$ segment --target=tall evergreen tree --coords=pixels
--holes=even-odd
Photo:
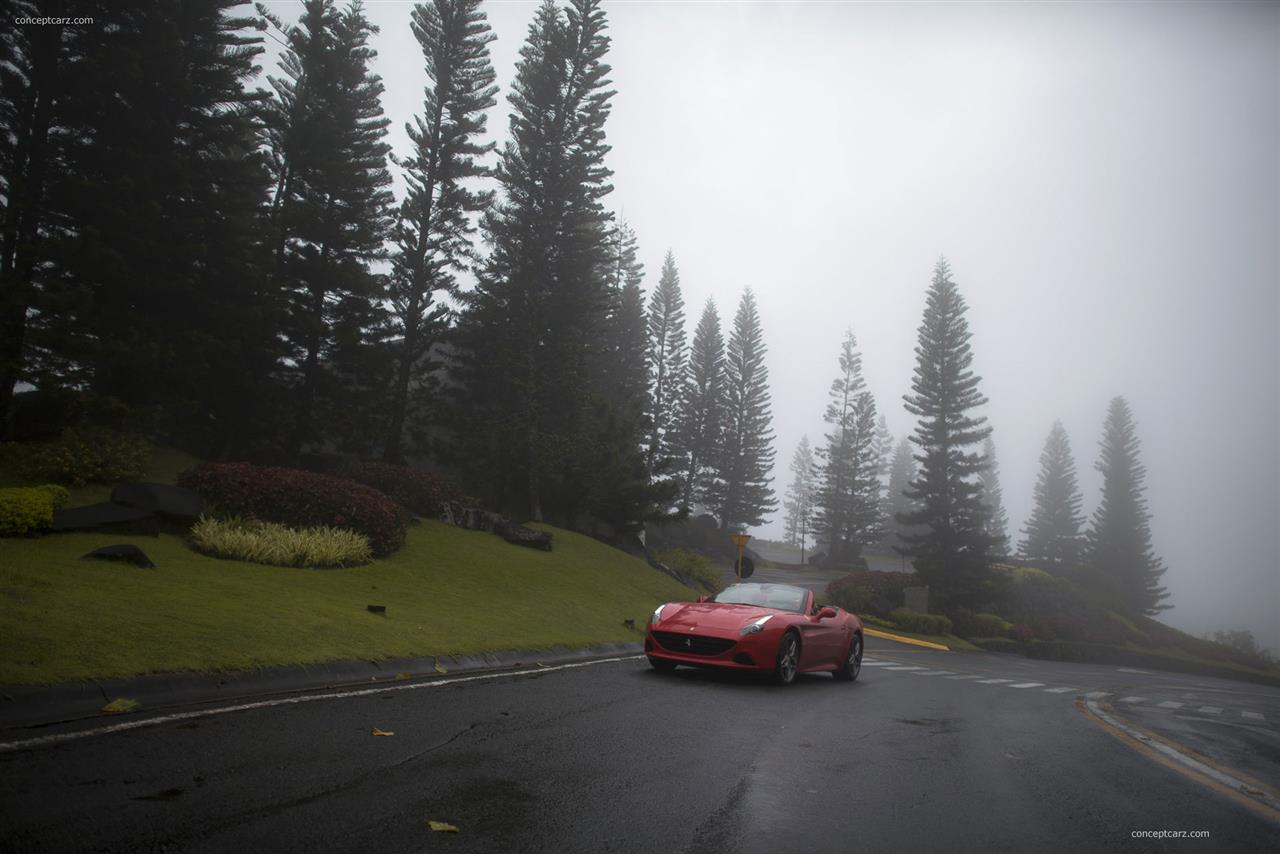
[[[462,296],[464,309],[457,332],[459,380],[466,390],[459,433],[465,468],[488,486],[491,501],[539,520],[549,513],[570,522],[593,502],[614,506],[617,495],[592,497],[589,479],[602,491],[607,484],[598,477],[599,436],[601,374],[608,362],[599,356],[608,313],[609,238],[612,217],[600,200],[611,191],[603,130],[610,111],[607,23],[598,0],[574,0],[565,12],[548,0],[538,10],[520,55],[511,91],[511,138],[504,147],[495,173],[505,196],[485,217],[484,229],[492,250],[475,288]],[[642,511],[637,497],[628,513]]]
[[[479,159],[494,149],[496,143],[479,141],[486,129],[486,111],[496,104],[495,73],[490,63],[488,46],[495,38],[480,7],[482,0],[434,0],[414,6],[411,26],[422,52],[428,77],[422,113],[406,128],[414,153],[402,162],[407,188],[394,231],[395,248],[390,289],[395,347],[396,370],[391,391],[390,421],[382,455],[389,461],[401,460],[406,421],[410,416],[413,385],[422,384],[437,365],[428,361],[428,352],[448,321],[449,309],[434,295],[456,291],[455,273],[468,270],[474,257],[472,214],[488,206],[493,193],[471,189],[472,180],[490,174]]]
[[[983,454],[987,461],[986,467],[979,476],[982,487],[981,500],[988,508],[987,513],[986,533],[993,538],[992,553],[1000,555],[1007,554],[1008,539],[1008,518],[1003,503],[1003,495],[999,477],[999,471],[995,446],[990,434],[984,441]]]
[[[648,449],[649,471],[657,471],[669,455],[671,435],[678,422],[687,355],[684,305],[674,255],[668,251],[665,257],[659,282],[651,296],[647,316],[648,338],[648,362],[651,372],[650,395],[651,408],[650,425],[651,434]]]
[[[1144,493],[1145,469],[1139,461],[1140,444],[1129,404],[1123,397],[1116,397],[1110,403],[1104,425],[1100,457],[1095,467],[1103,476],[1102,494],[1086,540],[1086,562],[1096,577],[1116,598],[1118,605],[1129,613],[1152,615],[1171,606],[1160,603],[1169,595],[1158,583],[1166,568],[1153,552],[1150,530],[1150,515]]]
[[[647,421],[649,409],[648,341],[642,289],[644,266],[638,259],[638,246],[635,232],[628,223],[622,222],[613,231],[610,238],[609,290],[606,342],[611,359],[606,370],[609,381],[605,384],[610,404],[637,431],[637,444],[643,442],[648,433],[641,434]]]
[[[903,545],[903,536],[910,528],[898,521],[899,517],[909,513],[916,509],[915,503],[908,498],[905,492],[916,476],[917,469],[910,440],[904,436],[894,449],[888,480],[885,505],[881,514],[886,521],[886,530],[882,542],[885,546],[897,548]]]
[[[766,350],[754,295],[747,289],[740,301],[728,345],[723,403],[723,439],[715,465],[716,473],[711,502],[723,528],[760,525],[777,506],[770,483],[774,457],[770,394],[765,360]]]
[[[679,458],[679,479],[683,490],[681,498],[682,507],[691,507],[694,501],[707,502],[716,491],[714,483],[714,463],[721,445],[722,434],[723,398],[725,391],[725,349],[718,312],[713,300],[708,299],[696,327],[684,378],[681,384],[683,396],[679,409],[681,418],[674,436]]]
[[[894,449],[894,438],[889,429],[884,415],[880,414],[877,419],[874,446],[875,454],[877,461],[877,475],[883,487],[886,483],[890,471]]]
[[[828,558],[837,563],[846,563],[860,556],[861,548],[879,537],[880,461],[874,400],[867,390],[861,372],[861,356],[857,349],[855,337],[850,329],[845,335],[839,358],[839,372],[832,383],[824,419],[833,429],[826,436],[826,446],[818,452],[823,461],[820,465],[820,484],[817,497],[817,528],[828,549]]]
[[[281,98],[270,114],[277,191],[273,204],[278,280],[288,296],[284,335],[296,373],[292,423],[285,451],[295,457],[306,442],[316,437],[315,416],[318,397],[342,398],[342,376],[359,368],[334,357],[364,357],[368,351],[359,346],[382,320],[380,308],[386,281],[370,267],[385,256],[384,243],[390,228],[391,197],[385,137],[389,120],[381,111],[382,81],[369,68],[376,53],[367,44],[377,28],[368,21],[358,0],[340,11],[333,0],[306,0],[300,23],[287,29],[288,45],[280,65],[285,76],[271,80]]]
[[[1085,520],[1081,510],[1082,498],[1077,482],[1077,476],[1068,436],[1060,420],[1055,421],[1045,443],[1040,459],[1041,467],[1034,490],[1034,508],[1024,530],[1025,538],[1020,546],[1020,553],[1025,559],[1043,564],[1046,569],[1069,569],[1078,566],[1082,544],[1082,532]]]
[[[801,548],[801,560],[803,564],[808,537],[812,530],[814,506],[817,494],[817,485],[815,475],[815,461],[811,445],[806,434],[801,440],[794,453],[790,469],[793,475],[784,503],[785,515],[785,543]]]
[[[988,513],[982,502],[980,475],[988,463],[981,454],[965,450],[982,442],[991,433],[985,417],[972,413],[988,401],[978,390],[980,378],[971,371],[972,355],[965,302],[953,280],[945,259],[936,264],[916,348],[917,360],[911,395],[904,396],[906,410],[920,419],[911,440],[919,449],[920,472],[906,491],[908,498],[919,503],[918,509],[897,516],[899,523],[921,528],[904,534],[904,553],[914,558],[915,570],[945,605],[970,606],[980,604],[987,592],[994,539],[986,531]]]

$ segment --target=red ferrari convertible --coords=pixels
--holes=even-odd
[[[860,672],[863,647],[863,625],[857,616],[836,607],[818,607],[812,592],[801,587],[766,583],[736,583],[712,597],[701,597],[697,603],[667,603],[658,607],[650,618],[644,648],[650,664],[657,670],[672,670],[679,664],[773,673],[777,682],[788,686],[800,672],[831,672],[835,678],[846,681],[856,680]]]

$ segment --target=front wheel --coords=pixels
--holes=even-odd
[[[668,672],[672,671],[676,668],[677,664],[669,660],[649,656],[648,660],[651,666],[656,670],[660,672]]]
[[[850,643],[849,651],[842,665],[833,674],[836,679],[843,681],[855,681],[860,673],[863,650],[863,641],[861,635],[855,633]]]
[[[799,650],[799,642],[797,636],[792,632],[786,632],[780,641],[776,664],[775,679],[778,684],[785,686],[793,683],[798,672]]]

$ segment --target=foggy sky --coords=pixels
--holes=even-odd
[[[857,335],[869,387],[897,437],[914,427],[901,399],[910,388],[917,331],[934,262],[945,254],[965,300],[1015,542],[1030,510],[1039,454],[1053,420],[1062,419],[1071,438],[1088,515],[1096,507],[1100,478],[1093,469],[1107,401],[1119,393],[1130,399],[1138,423],[1156,551],[1165,559],[1173,609],[1164,619],[1194,633],[1247,626],[1272,650],[1280,648],[1280,353],[1280,5],[1259,3],[900,5],[608,2],[614,111],[606,129],[616,191],[605,201],[636,229],[650,289],[670,248],[680,269],[690,337],[704,301],[713,297],[727,326],[746,286],[757,294],[768,349],[777,453],[774,489],[782,499],[791,455],[802,434],[820,444],[823,412],[844,328]],[[383,31],[374,39],[396,153],[408,152],[403,125],[421,108],[424,67],[408,25],[411,2],[365,0],[369,16]],[[506,1],[486,5],[498,41],[490,46],[501,92],[488,129],[499,141],[507,137],[507,86],[537,3]],[[755,535],[782,538],[782,510]],[[297,19],[300,3],[267,4],[289,22]]]

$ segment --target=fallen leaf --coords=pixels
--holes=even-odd
[[[458,833],[459,829],[454,825],[444,822],[430,820],[427,822],[430,829],[437,832]]]
[[[381,736],[385,737],[394,736],[395,733],[392,731],[384,731],[376,727],[374,727],[371,734],[374,736]]]
[[[396,680],[407,680],[413,678],[409,672],[402,672],[397,673]]]
[[[448,672],[446,668],[441,665],[437,659],[433,667],[437,673],[444,674]]]
[[[110,714],[117,714],[131,712],[139,710],[142,706],[140,702],[132,699],[118,698],[102,707],[101,711]]]

